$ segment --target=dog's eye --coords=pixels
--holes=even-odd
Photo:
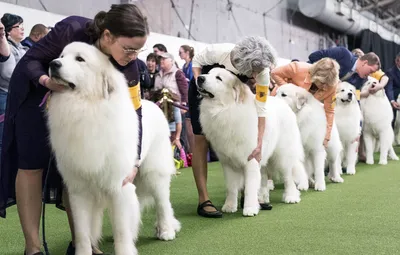
[[[344,92],[344,89],[342,89],[341,92]]]
[[[219,77],[221,76],[216,76],[216,80],[217,79],[221,81],[223,80]]]
[[[77,55],[76,60],[79,62],[85,62],[85,61],[82,57],[78,56]]]
[[[283,97],[284,97],[288,96],[284,93],[281,93],[282,98]]]

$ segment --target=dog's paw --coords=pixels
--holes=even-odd
[[[389,156],[391,160],[397,161],[400,159],[395,155],[393,156]]]
[[[295,203],[299,203],[301,200],[300,196],[300,192],[296,189],[291,191],[283,193],[283,199],[284,203],[291,204]]]
[[[367,159],[366,162],[366,164],[371,165],[375,164],[374,163],[374,160],[373,159],[371,160],[372,159]]]
[[[300,182],[297,186],[297,189],[301,191],[307,191],[309,188],[309,182],[307,181],[302,181],[304,182]]]
[[[380,160],[378,164],[383,165],[387,165],[388,164],[387,160]]]
[[[168,228],[164,228],[158,227],[156,229],[156,234],[157,238],[161,240],[166,241],[174,240],[176,236],[176,232],[173,227]]]
[[[316,181],[315,184],[314,189],[317,191],[325,191],[326,189],[326,185],[325,181],[319,181],[321,182]]]
[[[344,181],[342,177],[338,176],[334,177],[332,177],[328,178],[332,181],[330,182],[339,183],[343,183]]]
[[[309,184],[309,188],[314,188],[315,186],[315,181],[312,179],[310,179],[308,180]]]
[[[173,220],[173,228],[176,233],[180,232],[181,228],[181,224],[175,217]]]
[[[237,212],[237,203],[236,206],[232,204],[228,203],[225,203],[221,210],[223,211],[221,212],[229,213],[233,213]]]
[[[259,204],[258,206],[249,207],[245,207],[243,210],[243,216],[250,217],[252,217],[258,215],[260,208]]]
[[[346,174],[349,175],[355,175],[356,174],[356,170],[355,167],[347,167],[347,169]]]
[[[273,180],[269,180],[268,179],[266,188],[270,191],[274,190],[275,186],[274,188],[274,184]]]
[[[261,188],[258,194],[258,199],[260,203],[270,203],[269,196],[269,190],[266,188]]]

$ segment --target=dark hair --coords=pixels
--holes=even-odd
[[[158,56],[154,53],[150,53],[147,57],[146,61],[152,60],[156,62],[157,62],[158,58]]]
[[[89,25],[87,29],[87,33],[94,38],[100,38],[105,29],[108,29],[113,35],[117,37],[121,36],[130,37],[143,37],[149,34],[149,28],[148,24],[147,19],[136,5],[130,4],[113,4],[108,12],[100,11],[95,17],[93,21]]]
[[[37,24],[33,26],[30,32],[30,35],[39,35],[46,34],[46,33],[48,29],[49,28],[42,24]]]
[[[167,52],[167,49],[165,45],[161,44],[156,44],[152,47],[154,48],[158,48],[157,49],[163,52]]]
[[[189,55],[190,59],[193,59],[194,55],[194,48],[188,45],[182,45],[181,47],[185,52],[189,52]]]
[[[20,24],[23,23],[23,19],[20,16],[8,13],[6,13],[2,16],[1,21],[4,26],[7,37],[9,33],[16,24]]]

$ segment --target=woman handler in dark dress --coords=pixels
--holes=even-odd
[[[141,144],[141,111],[139,73],[136,61],[137,55],[145,44],[149,32],[147,20],[135,5],[126,4],[112,5],[110,11],[98,13],[93,20],[82,17],[74,16],[69,17],[56,24],[49,34],[28,51],[16,67],[10,82],[9,94],[5,118],[2,163],[0,175],[0,217],[6,217],[5,208],[18,202],[17,207],[22,228],[25,238],[26,255],[40,254],[39,224],[40,220],[43,182],[49,162],[50,152],[45,116],[45,106],[39,107],[43,98],[48,91],[62,91],[65,87],[48,78],[48,66],[51,61],[59,56],[65,46],[71,42],[78,41],[89,43],[94,45],[104,53],[110,56],[110,61],[122,72],[128,80],[132,99],[140,120],[140,138],[139,149]],[[64,196],[64,200],[72,234],[72,241],[68,247],[67,254],[75,254],[72,215],[68,207],[68,196]],[[57,197],[60,197],[62,187],[59,176],[49,181],[50,187],[57,191]],[[138,164],[124,182],[132,181],[138,169]],[[93,254],[102,254],[95,246],[93,250]],[[58,171],[51,171],[53,176]]]

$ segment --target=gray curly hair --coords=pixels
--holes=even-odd
[[[276,66],[277,59],[277,55],[276,51],[273,47],[264,37],[256,36],[250,36],[244,38],[238,42],[234,48],[231,53],[231,61],[235,68],[242,74],[246,75],[250,77],[253,72],[259,72],[266,68],[271,68],[272,65]]]

